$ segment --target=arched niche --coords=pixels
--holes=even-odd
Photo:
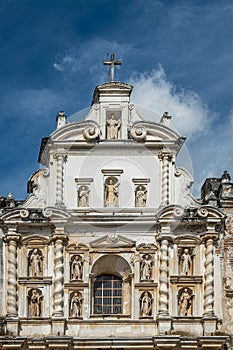
[[[118,255],[113,255],[104,255],[97,259],[94,264],[92,268],[92,277],[93,275],[92,284],[92,312],[94,315],[94,300],[95,296],[94,295],[95,291],[94,289],[95,281],[101,277],[108,276],[115,276],[119,278],[122,282],[122,309],[121,316],[130,316],[131,312],[131,268],[128,262],[122,257]]]

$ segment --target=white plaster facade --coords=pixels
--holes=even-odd
[[[224,326],[223,289],[224,268],[222,258],[224,212],[216,207],[194,199],[189,192],[193,179],[186,169],[176,167],[176,157],[185,140],[169,127],[170,117],[166,112],[159,123],[145,122],[130,101],[131,85],[112,81],[96,87],[90,111],[82,121],[69,123],[63,111],[57,117],[57,128],[49,137],[42,140],[39,161],[43,167],[31,176],[28,185],[30,194],[24,202],[17,204],[11,200],[1,211],[1,233],[4,242],[1,247],[2,258],[1,281],[2,296],[0,301],[2,321],[2,343],[0,349],[49,349],[184,349],[230,349],[230,337],[232,329]],[[110,137],[107,128],[112,115],[113,133]],[[139,190],[142,199],[137,200],[136,194]]]

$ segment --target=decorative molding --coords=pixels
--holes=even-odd
[[[108,176],[113,175],[118,176],[122,174],[124,172],[123,169],[102,169],[101,172],[105,175],[110,175]]]

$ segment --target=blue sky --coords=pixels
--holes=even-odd
[[[41,138],[50,134],[54,130],[57,112],[64,110],[68,116],[90,105],[92,93],[95,86],[107,80],[107,71],[102,61],[114,51],[117,59],[122,59],[123,65],[116,72],[116,80],[133,83],[135,87],[132,98],[133,102],[150,108],[161,114],[167,109],[173,117],[172,122],[181,134],[188,137],[186,144],[192,160],[195,193],[199,194],[201,185],[206,177],[219,177],[224,170],[228,170],[233,178],[233,111],[232,107],[233,87],[233,50],[232,33],[233,13],[231,1],[176,0],[170,1],[142,0],[30,0],[26,1],[14,0],[1,0],[0,13],[0,60],[1,74],[0,97],[1,133],[0,165],[0,195],[6,196],[11,190],[17,199],[25,199],[28,177],[40,167],[37,161]]]

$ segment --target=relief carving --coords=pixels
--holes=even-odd
[[[107,119],[107,139],[118,139],[119,130],[121,125],[121,122],[119,118],[117,121],[113,113],[109,119]]]
[[[140,185],[136,187],[135,194],[135,206],[138,207],[144,207],[146,206],[147,196],[147,191],[145,187],[145,186]]]
[[[43,297],[42,292],[38,289],[31,289],[28,293],[28,311],[29,317],[40,317],[42,312],[42,301]]]
[[[76,255],[71,258],[71,267],[70,278],[73,280],[82,280],[83,274],[83,260],[81,256],[80,255]]]
[[[140,311],[141,317],[150,317],[152,313],[152,305],[153,299],[150,293],[146,291],[144,292],[143,292],[141,296],[139,301],[140,303]]]
[[[151,256],[148,254],[146,254],[142,256],[142,260],[140,268],[140,276],[141,280],[145,281],[146,280],[151,280],[152,272],[152,265]]]
[[[192,266],[193,252],[193,248],[182,248],[178,250],[179,258],[179,264],[180,274],[186,276],[191,275],[192,273]]]
[[[80,186],[78,190],[78,206],[81,207],[89,207],[89,196],[90,188],[89,190],[88,186]]]
[[[70,317],[81,317],[82,315],[82,305],[83,301],[82,294],[79,292],[72,292],[70,296]]]
[[[110,177],[106,179],[105,185],[104,202],[106,207],[116,207],[118,204],[118,199],[119,195],[118,190],[119,183],[117,179],[114,177]]]
[[[36,277],[41,276],[43,269],[43,263],[42,265],[43,259],[43,255],[41,250],[36,248],[29,252],[28,261],[28,270],[29,276],[31,276]]]
[[[189,288],[181,288],[178,293],[178,312],[179,316],[186,316],[191,315],[192,298],[193,298],[192,290]]]

